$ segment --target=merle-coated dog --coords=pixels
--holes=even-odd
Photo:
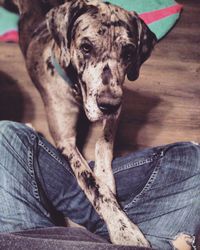
[[[123,84],[126,76],[131,81],[136,80],[139,74],[139,69],[141,65],[150,55],[156,40],[155,36],[135,12],[129,12],[119,7],[96,0],[36,0],[32,1],[24,0],[15,0],[21,16],[19,25],[20,37],[20,46],[24,56],[29,75],[42,97],[46,111],[50,130],[57,146],[68,160],[80,186],[98,213],[104,220],[107,226],[112,244],[149,246],[148,242],[135,224],[129,220],[118,204],[116,198],[115,184],[112,172],[111,163],[113,156],[113,145],[118,118],[121,110],[123,91]],[[81,104],[89,121],[102,121],[102,133],[96,142],[95,153],[95,167],[93,172],[76,147],[76,126]]]

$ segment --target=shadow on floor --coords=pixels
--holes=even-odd
[[[157,96],[152,96],[146,95],[126,89],[124,91],[124,96],[123,107],[116,137],[115,148],[116,155],[121,155],[125,153],[131,152],[139,148],[138,142],[138,135],[140,131],[149,121],[149,116],[150,112],[158,106],[162,100]],[[159,117],[159,121],[161,121],[163,117]]]
[[[4,72],[0,71],[0,120],[8,120],[19,121],[17,122],[23,121],[24,114],[25,110],[25,103],[27,102],[27,99],[31,99],[26,97],[26,102],[25,101],[25,96],[24,94],[19,87],[17,81],[10,76],[8,75]],[[31,107],[31,112],[30,117],[34,115],[34,111],[32,107],[33,106],[31,100],[29,100],[29,107]]]

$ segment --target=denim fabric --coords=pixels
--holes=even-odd
[[[79,187],[70,166],[58,151],[40,135],[30,128],[22,124],[12,122],[2,121],[0,125],[0,232],[15,232],[27,229],[50,227],[57,225],[61,225],[62,217],[68,217],[75,222],[84,226],[89,230],[105,238],[109,237],[105,224],[99,217]],[[154,248],[167,250],[172,248],[171,242],[181,231],[190,235],[195,235],[200,228],[200,145],[188,142],[182,142],[164,146],[142,150],[125,157],[118,158],[113,161],[113,170],[116,182],[118,200],[126,213],[141,229]]]

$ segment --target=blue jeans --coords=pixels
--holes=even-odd
[[[99,217],[80,188],[68,163],[57,150],[40,135],[25,125],[1,120],[0,125],[0,232],[14,232],[28,229],[50,227],[57,225],[62,225],[63,217],[68,217],[75,222],[84,226],[89,230],[105,238],[109,238],[107,229],[104,223]],[[118,158],[113,161],[113,170],[116,182],[118,200],[126,213],[140,228],[154,249],[172,249],[172,241],[178,234],[183,232],[193,236],[199,231],[200,227],[200,145],[188,142],[183,142],[144,150],[133,153],[126,157]]]

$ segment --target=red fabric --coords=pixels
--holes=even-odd
[[[12,31],[7,32],[2,35],[0,35],[0,41],[5,42],[18,42],[19,40],[18,32],[14,30]]]
[[[181,10],[183,5],[177,4],[175,5],[158,10],[153,11],[144,13],[142,13],[139,15],[141,19],[143,19],[146,24],[148,24],[152,23],[169,16],[175,14],[179,13]]]

